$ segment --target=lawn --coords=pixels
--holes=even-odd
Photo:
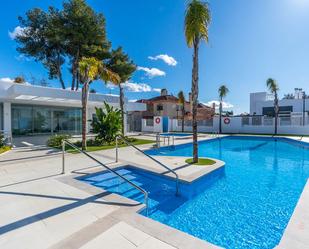
[[[193,159],[191,158],[187,159],[186,158],[185,162],[192,165],[203,166],[207,166],[214,165],[216,162],[213,160],[205,158],[199,158],[198,162],[197,163],[193,163]]]
[[[109,144],[111,145],[107,145],[95,146],[93,145],[87,146],[87,152],[91,152],[103,150],[111,149],[115,148],[115,144]],[[131,142],[131,144],[136,145],[152,144],[156,142],[152,140],[138,139],[137,139],[133,142]],[[66,151],[70,153],[76,153],[76,150],[67,146]],[[119,143],[119,147],[127,147],[127,145],[123,143]]]
[[[10,150],[12,148],[8,146],[3,146],[5,147],[1,147],[0,150],[0,154],[4,153],[5,152]]]

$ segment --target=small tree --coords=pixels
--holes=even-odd
[[[221,135],[222,131],[222,119],[223,103],[223,98],[228,94],[229,90],[225,85],[221,85],[223,86],[220,86],[218,91],[219,95],[220,102],[219,111],[220,115],[219,113],[219,132]]]
[[[92,121],[91,125],[92,125],[93,130],[97,135],[96,139],[100,141],[101,143],[105,142],[110,143],[114,141],[116,137],[121,131],[121,110],[117,109],[109,105],[105,102],[104,103],[104,109],[100,108],[96,108],[96,116]]]
[[[115,83],[120,81],[119,76],[110,70],[100,61],[93,57],[89,58],[84,57],[79,64],[80,73],[79,73],[82,85],[82,149],[86,151],[86,139],[87,127],[86,129],[87,121],[87,108],[89,91],[89,87],[92,82],[97,79],[100,79],[106,82],[108,81],[115,82]]]
[[[266,83],[268,88],[273,95],[274,93],[274,103],[275,121],[275,129],[274,133],[277,134],[278,128],[278,122],[279,108],[279,104],[278,95],[279,87],[275,79],[269,78]]]
[[[185,112],[185,101],[186,103],[185,97],[183,91],[180,91],[178,94],[178,101],[180,105],[181,109],[182,126],[182,132],[184,132],[184,128]]]
[[[125,112],[124,107],[124,91],[123,84],[131,78],[136,69],[136,65],[130,59],[128,55],[124,53],[121,47],[120,47],[115,50],[112,51],[110,60],[109,61],[108,66],[111,70],[119,75],[121,82],[115,84],[118,85],[119,89],[119,94],[120,96],[119,101],[121,111],[122,119],[122,135],[126,135],[124,133],[125,121],[124,116]]]
[[[24,77],[20,76],[18,76],[14,78],[14,83],[17,83],[21,84],[25,83],[25,81]]]

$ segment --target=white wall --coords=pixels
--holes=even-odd
[[[263,107],[273,107],[274,103],[272,100],[267,100],[267,95],[266,91],[261,93],[251,93],[250,96],[250,114],[252,115],[256,114],[257,115],[263,115]],[[281,99],[283,100],[279,100],[279,106],[293,106],[293,112],[303,112],[303,100],[301,99]],[[305,108],[306,111],[309,111],[309,99],[306,99]]]
[[[9,102],[3,102],[3,130],[10,133],[11,131],[11,103]]]
[[[264,122],[262,120],[262,125],[252,125],[251,117],[250,120],[249,125],[242,125],[242,117],[230,117],[230,123],[225,125],[224,120],[226,118],[222,118],[222,133],[231,133],[240,134],[244,133],[259,134],[274,134],[274,125],[263,125]],[[278,134],[284,134],[305,135],[309,135],[309,119],[307,119],[307,124],[304,126],[294,125],[278,126]],[[210,133],[219,131],[219,117],[214,117],[213,126],[198,126],[198,132],[203,132]],[[170,121],[170,131],[179,132],[183,129],[180,124],[178,127],[178,123],[175,119]],[[145,127],[145,124],[142,128],[142,131],[147,132],[154,132],[154,127]],[[192,126],[185,126],[184,129],[185,132],[192,132]],[[146,121],[142,122],[145,123]]]

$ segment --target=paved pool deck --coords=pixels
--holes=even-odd
[[[93,248],[123,249],[140,248],[170,249],[177,248],[183,249],[210,248],[218,248],[218,247],[155,221],[142,216],[136,213],[143,205],[118,195],[109,193],[75,179],[75,177],[88,173],[103,170],[97,164],[79,154],[66,154],[66,175],[61,175],[62,156],[59,151],[47,148],[28,149],[23,148],[15,150],[0,156],[0,248],[6,249],[27,248],[50,248],[54,249]],[[309,198],[309,186],[308,182],[304,190],[278,248],[308,248],[309,220],[308,210]],[[148,169],[161,174],[170,174],[162,168],[133,149],[127,147],[119,149],[119,162],[115,164],[115,150],[98,151],[91,154],[110,167],[117,167],[125,165],[131,165]],[[169,157],[156,157],[162,162],[176,169],[181,179],[185,181],[192,181],[202,175],[217,168],[191,167],[185,164],[182,159]],[[176,144],[191,142],[184,139],[175,141]],[[214,138],[211,136],[203,136],[201,140]],[[143,149],[148,149],[150,145],[138,146]],[[219,161],[216,166],[223,166]],[[309,142],[309,138],[302,138],[303,139]],[[292,139],[300,140],[300,138],[294,137]]]
[[[89,172],[101,171],[103,168],[81,154],[66,154],[66,174],[61,176],[62,155],[59,151],[43,147],[34,149],[28,148],[16,149],[0,156],[0,249],[32,248],[102,248],[115,249],[148,248],[164,248],[168,249],[183,248],[219,248],[211,244],[142,216],[136,213],[143,205],[118,195],[107,193],[103,190],[74,179],[76,177]],[[115,149],[90,153],[95,157],[112,168],[130,164],[137,167],[147,167],[159,173],[168,173],[152,162],[145,161],[141,164],[134,164],[135,161],[147,160],[131,148],[120,148],[119,153],[119,163],[115,163]],[[187,166],[177,170],[181,176],[197,177],[196,169],[191,172]],[[184,166],[175,161],[174,167]],[[139,148],[146,149],[151,145],[145,145]]]

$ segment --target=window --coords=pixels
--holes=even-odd
[[[157,105],[157,111],[163,111],[163,105]]]
[[[274,117],[275,115],[274,107],[263,107],[263,115],[265,116],[269,116]],[[280,106],[279,109],[279,113],[282,112],[286,113],[289,112],[287,113],[293,112],[293,106]]]
[[[153,118],[147,118],[146,121],[146,126],[153,126],[154,125]]]
[[[81,108],[50,107],[44,106],[17,105],[12,105],[12,131],[13,135],[43,134],[54,133],[80,133],[81,129]]]

